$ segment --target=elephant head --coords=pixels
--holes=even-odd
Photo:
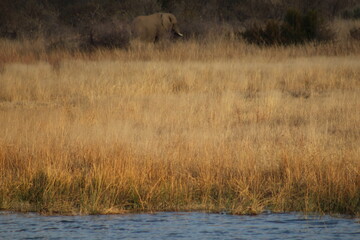
[[[170,32],[175,34],[181,37],[184,35],[182,34],[181,34],[178,26],[176,17],[172,14],[168,13],[160,13],[160,17],[161,17],[162,24],[166,32]]]
[[[183,36],[180,31],[178,26],[176,17],[170,13],[156,13],[151,15],[145,16],[139,16],[134,19],[131,26],[132,32],[135,37],[140,39],[144,41],[155,42],[165,38],[169,38],[170,34],[175,34],[181,37]]]

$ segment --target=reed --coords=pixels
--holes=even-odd
[[[352,41],[285,47],[279,46],[264,48],[249,45],[237,40],[216,39],[204,43],[192,40],[170,44],[149,45],[135,44],[128,50],[97,50],[92,53],[59,51],[47,52],[40,45],[0,41],[0,210],[34,211],[46,214],[87,214],[147,211],[182,211],[189,210],[226,211],[236,214],[256,214],[268,209],[277,212],[296,211],[360,215],[360,47],[358,42]]]

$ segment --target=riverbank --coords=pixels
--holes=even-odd
[[[0,87],[0,210],[33,211],[48,214],[80,214],[121,213],[130,211],[179,211],[192,210],[227,211],[236,214],[256,214],[268,209],[276,212],[295,211],[360,215],[360,61],[360,47],[357,41],[286,47],[256,47],[237,40],[220,40],[203,43],[192,41],[152,46],[136,45],[127,50],[97,50],[89,53],[58,51],[47,52],[34,44],[1,42]]]

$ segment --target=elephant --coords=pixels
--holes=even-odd
[[[184,35],[180,31],[178,26],[176,17],[170,13],[156,13],[151,15],[145,16],[138,16],[132,21],[131,28],[133,36],[143,41],[152,42],[154,43],[162,39],[168,38],[173,34],[181,37]]]

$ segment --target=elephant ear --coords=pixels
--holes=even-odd
[[[170,31],[171,30],[173,25],[172,21],[171,16],[170,16],[167,14],[161,14],[162,24],[166,31]]]

